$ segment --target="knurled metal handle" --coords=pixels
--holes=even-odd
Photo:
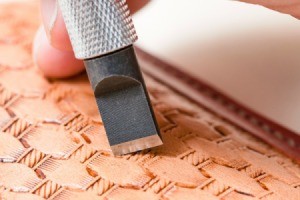
[[[137,39],[137,37],[127,4],[125,0],[58,0],[59,4],[71,41],[76,58],[81,59],[86,59],[100,56],[123,48],[133,44]]]

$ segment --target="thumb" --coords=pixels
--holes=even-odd
[[[58,0],[42,0],[41,3],[42,19],[45,30],[51,45],[56,48],[60,50],[67,50],[71,51],[72,49],[71,43],[69,38],[65,24],[62,15],[61,11],[58,5]],[[138,10],[148,3],[149,0],[128,0],[127,2],[132,13],[136,12]]]
[[[77,74],[83,70],[84,66],[82,61],[76,59],[72,50],[71,44],[61,12],[58,5],[57,0],[41,0],[41,5],[42,17],[43,25],[39,29],[35,37],[33,48],[33,57],[36,64],[44,73],[46,76],[51,77],[59,78],[71,76]]]
[[[62,14],[59,8],[57,0],[42,0],[41,3],[42,19],[43,23],[46,33],[51,45],[56,48],[60,50],[66,50],[71,51],[72,49],[71,43],[69,38],[65,24],[63,19]]]
[[[44,73],[46,76],[59,78],[71,76],[76,74],[83,70],[84,68],[83,62],[75,58],[65,24],[62,15],[61,11],[58,5],[58,0],[41,0],[41,6],[43,26],[45,28],[40,28],[36,35],[33,48],[34,59],[36,63]],[[133,13],[145,5],[149,0],[127,0],[129,8]]]
[[[289,14],[295,17],[296,18],[300,19],[300,1],[298,0],[240,0],[249,3],[261,5],[268,8],[281,12],[287,14]]]

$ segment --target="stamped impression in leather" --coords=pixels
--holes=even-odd
[[[37,6],[29,3],[15,3],[0,6],[0,24],[1,28],[0,39],[0,199],[51,199],[56,200],[79,199],[196,199],[300,199],[300,169],[298,164],[258,139],[236,127],[200,106],[192,103],[184,97],[151,78],[145,77],[164,142],[163,146],[123,156],[115,157],[111,153],[100,116],[93,100],[92,92],[88,85],[88,80],[85,73],[66,80],[47,80],[33,64],[30,55],[30,47],[34,32],[37,27]],[[17,57],[10,55],[12,48],[21,55]],[[73,99],[75,91],[81,99]],[[8,44],[10,50],[6,52]],[[1,62],[3,55],[5,59]]]

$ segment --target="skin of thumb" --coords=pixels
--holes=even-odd
[[[57,0],[42,0],[41,3],[42,20],[45,30],[46,33],[51,45],[56,48],[60,50],[68,51],[72,51],[72,47],[62,15],[60,8],[59,8]]]

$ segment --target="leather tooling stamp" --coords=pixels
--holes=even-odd
[[[76,200],[93,199],[161,199],[165,200],[184,199],[287,199],[296,200],[300,199],[300,176],[299,165],[291,159],[255,137],[233,125],[201,106],[194,104],[185,97],[146,75],[146,79],[162,136],[166,141],[163,146],[122,156],[113,156],[104,129],[101,117],[94,113],[95,103],[89,108],[85,108],[82,102],[92,102],[94,98],[85,73],[67,80],[48,80],[33,66],[32,61],[22,60],[18,63],[7,56],[6,65],[0,65],[0,199],[21,199],[40,200],[44,199],[61,200],[72,199]],[[0,55],[7,54],[2,52],[8,42],[21,52],[25,51],[24,58],[30,53],[30,46],[35,31],[38,25],[37,6],[33,3],[15,3],[0,6],[0,51]],[[73,99],[76,92],[82,99]],[[27,77],[35,77],[27,82]],[[20,83],[12,83],[16,78]],[[19,75],[24,71],[24,77]],[[148,62],[145,58],[142,63]]]

